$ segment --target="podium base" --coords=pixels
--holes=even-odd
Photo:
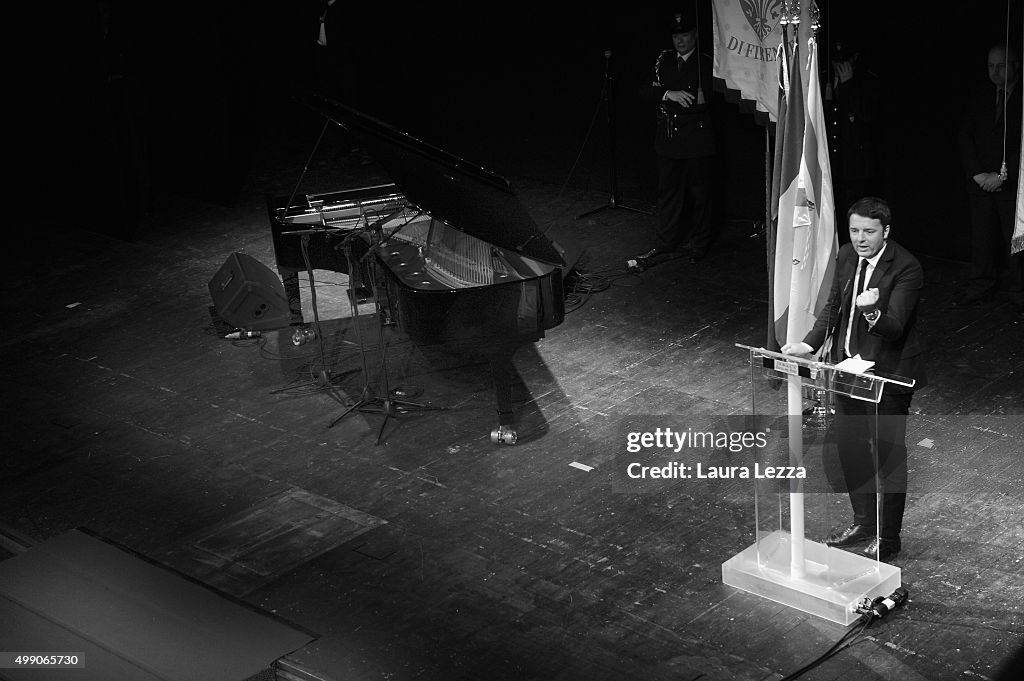
[[[840,549],[804,539],[805,573],[802,577],[792,577],[790,567],[790,533],[779,530],[764,537],[722,564],[723,583],[843,625],[850,625],[861,616],[854,611],[862,599],[888,595],[902,585],[900,568]]]

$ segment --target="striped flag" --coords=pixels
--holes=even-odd
[[[771,200],[771,221],[768,235],[771,327],[768,340],[769,349],[776,349],[787,342],[801,341],[826,305],[835,269],[838,242],[835,223],[835,210],[818,71],[817,52],[813,39],[808,42],[807,70],[802,68],[800,39],[790,48],[784,32],[783,46],[780,50],[780,90]],[[808,26],[805,6],[802,24]]]

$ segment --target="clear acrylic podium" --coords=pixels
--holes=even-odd
[[[738,344],[749,353],[754,427],[768,434],[767,445],[752,452],[757,469],[785,467],[804,468],[806,479],[753,479],[753,507],[756,526],[754,543],[722,564],[723,583],[847,626],[859,618],[856,607],[865,599],[889,595],[902,584],[900,568],[844,549],[825,546],[824,540],[832,529],[848,525],[852,519],[848,495],[836,481],[842,478],[835,455],[831,406],[836,395],[844,395],[877,405],[887,382],[911,387],[914,381],[894,376],[844,372],[834,365]],[[819,403],[810,414],[805,414],[806,394]],[[885,484],[875,476],[875,491]],[[871,456],[877,452],[877,442],[871,442]]]

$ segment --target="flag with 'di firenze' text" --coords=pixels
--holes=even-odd
[[[782,10],[783,0],[713,0],[714,62],[714,76],[723,80],[727,90],[738,92],[742,99],[752,102],[757,111],[768,115],[771,121],[778,121],[778,74],[777,51],[782,33],[779,18]]]

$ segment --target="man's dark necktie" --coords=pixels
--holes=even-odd
[[[848,332],[848,336],[849,340],[848,345],[849,349],[848,356],[852,357],[857,355],[859,351],[857,346],[857,342],[860,328],[859,324],[860,320],[856,304],[856,299],[866,288],[867,271],[868,260],[861,257],[860,262],[858,281],[855,292],[852,294]]]
[[[1005,90],[1001,88],[997,90],[996,106],[995,121],[998,122],[1002,119],[1005,103]]]

